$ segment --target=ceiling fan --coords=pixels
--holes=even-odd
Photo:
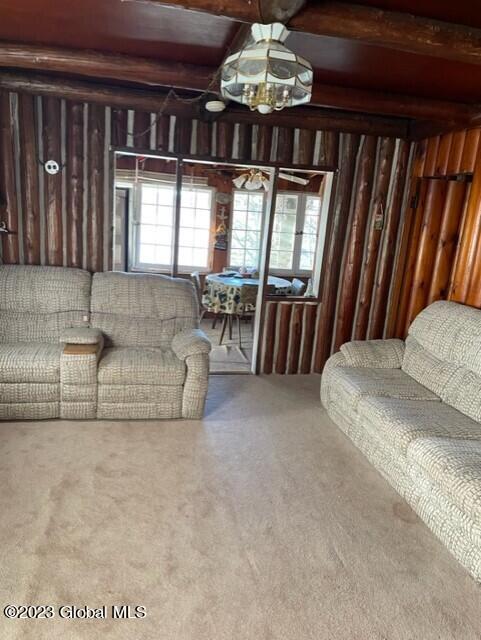
[[[240,189],[243,188],[252,191],[264,188],[267,192],[269,184],[269,178],[259,169],[252,168],[246,171],[242,169],[240,175],[232,180],[235,186]],[[279,178],[287,181],[299,184],[306,187],[310,182],[311,176],[305,178],[289,173],[281,171],[278,175]]]

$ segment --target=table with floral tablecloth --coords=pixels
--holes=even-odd
[[[244,305],[240,302],[241,298],[241,287],[244,285],[252,285],[259,286],[259,279],[255,278],[244,278],[240,276],[221,273],[223,274],[211,274],[206,276],[204,289],[202,298],[203,306],[212,312],[217,313],[242,314],[246,312],[255,310],[255,305],[250,304]],[[274,286],[276,295],[290,295],[292,283],[288,280],[273,276],[269,276],[268,281],[268,285]]]

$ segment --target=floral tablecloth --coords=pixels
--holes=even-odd
[[[206,277],[202,300],[204,306],[214,313],[220,313],[239,314],[249,311],[255,311],[255,305],[251,304],[244,305],[240,302],[241,298],[241,287],[245,284],[259,286],[259,280],[255,278],[244,278],[236,276],[224,274],[211,274]],[[291,282],[282,278],[269,275],[268,284],[274,286],[278,295],[289,295],[291,292]]]

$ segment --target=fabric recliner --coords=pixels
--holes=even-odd
[[[0,419],[44,419],[60,417],[68,419],[202,418],[208,382],[210,342],[198,328],[198,309],[194,289],[189,281],[154,275],[111,273],[90,274],[83,270],[55,267],[19,266],[0,266]]]

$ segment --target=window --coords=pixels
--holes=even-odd
[[[234,194],[232,212],[231,237],[230,248],[230,265],[238,267],[244,266],[258,268],[259,264],[259,258],[262,224],[265,196],[263,192],[251,192],[236,190]]]
[[[271,247],[270,268],[275,271],[295,274],[312,271],[314,267],[318,242],[321,207],[321,197],[300,192],[281,192],[277,196]],[[230,265],[234,267],[258,267],[262,219],[265,202],[265,194],[260,192],[250,193],[242,190],[234,192],[230,255]]]
[[[132,264],[133,269],[154,270],[170,269],[173,259],[173,232],[175,205],[175,185],[167,183],[154,185],[141,183],[137,187],[136,204],[136,219],[134,223],[133,244],[134,248]],[[182,189],[180,219],[178,255],[178,269],[208,269],[210,256],[209,246],[212,211],[212,190],[207,187],[184,185]]]
[[[321,197],[300,193],[282,193],[277,196],[272,240],[270,264],[271,269],[295,273],[306,271],[312,271],[314,264],[318,234],[321,205]]]

